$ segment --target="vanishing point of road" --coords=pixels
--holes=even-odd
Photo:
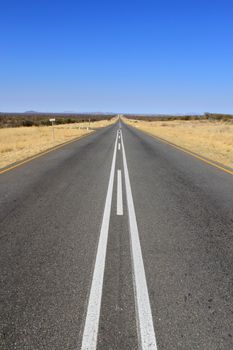
[[[172,350],[233,350],[233,176],[215,167],[119,121],[113,125],[44,155],[0,175],[0,350],[109,350],[113,349]]]

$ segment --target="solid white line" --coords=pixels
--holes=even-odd
[[[119,152],[121,148],[121,144],[119,143],[118,143],[118,148]]]
[[[123,215],[123,208],[122,191],[122,179],[121,170],[118,170],[117,173],[117,215]]]
[[[121,133],[122,147],[123,161],[126,190],[127,205],[128,209],[129,221],[131,244],[131,250],[133,269],[134,284],[135,294],[135,299],[137,315],[138,335],[140,343],[140,349],[145,350],[157,350],[156,340],[155,335],[152,315],[149,297],[146,279],[142,254],[136,217],[131,188],[126,157],[123,139],[123,135]]]
[[[103,283],[107,245],[109,225],[111,209],[112,198],[114,178],[116,158],[117,140],[117,135],[115,144],[112,161],[110,174],[106,198],[99,240],[95,264],[90,293],[85,323],[82,341],[82,350],[95,350],[97,346],[97,340],[99,320],[101,303]]]

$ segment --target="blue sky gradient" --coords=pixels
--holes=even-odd
[[[45,112],[62,112],[67,111],[86,112],[165,113],[187,113],[212,112],[233,113],[233,2],[228,0],[190,0],[96,1],[0,0],[0,111],[20,111],[33,110]]]

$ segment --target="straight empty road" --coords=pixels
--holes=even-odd
[[[88,350],[100,349],[185,350],[233,350],[233,176],[119,121],[115,124],[0,175],[0,350]]]

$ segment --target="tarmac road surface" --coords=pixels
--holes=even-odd
[[[111,126],[42,156],[5,173],[0,176],[0,350],[59,350],[95,349],[206,350],[233,350],[233,176],[223,171],[147,135],[119,121]]]

